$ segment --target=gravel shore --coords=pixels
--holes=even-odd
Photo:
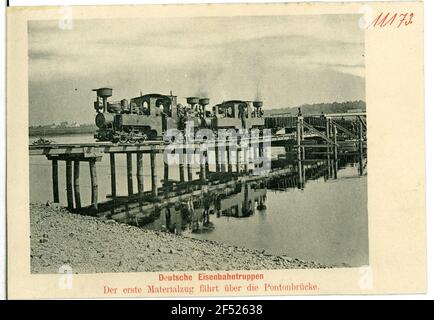
[[[117,223],[111,220],[105,221],[91,217],[72,214],[62,208],[40,204],[30,204],[31,222],[31,273],[57,273],[62,264],[71,266],[74,273],[134,272],[167,271],[231,270],[295,269],[300,268],[326,268],[321,264],[267,254],[266,252],[228,245],[213,241],[199,240],[163,232],[144,230],[137,227]]]

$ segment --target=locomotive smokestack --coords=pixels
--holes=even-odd
[[[105,112],[107,109],[107,98],[112,96],[112,93],[113,89],[111,88],[101,88],[97,89],[93,89],[92,91],[96,91],[97,93],[97,97],[102,98],[103,100],[103,111]]]
[[[197,97],[187,97],[186,99],[188,104],[193,108],[193,107],[199,103],[199,98]]]
[[[202,98],[200,99],[199,100],[199,104],[203,107],[204,107],[209,104],[209,98]]]
[[[262,107],[263,103],[262,101],[254,101],[253,104],[254,107],[258,108]]]

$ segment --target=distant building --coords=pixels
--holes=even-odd
[[[365,111],[362,109],[349,109],[345,112],[350,113],[360,113]]]

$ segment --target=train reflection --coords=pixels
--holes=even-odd
[[[112,218],[140,226],[147,229],[171,232],[177,234],[188,232],[198,233],[211,232],[215,227],[213,220],[225,217],[229,219],[247,218],[259,211],[266,213],[267,205],[267,191],[279,192],[291,189],[304,189],[307,182],[323,178],[325,182],[333,176],[333,167],[337,166],[338,170],[350,166],[358,165],[357,159],[346,157],[339,160],[338,164],[333,163],[326,160],[295,162],[281,169],[281,174],[262,177],[254,181],[224,180],[215,182],[211,185],[204,185],[202,189],[191,191],[187,188],[184,193],[177,191],[169,194],[165,199],[155,203],[146,202],[142,199],[129,200],[113,209]],[[367,164],[363,163],[359,171],[363,173]]]

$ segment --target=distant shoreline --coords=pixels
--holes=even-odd
[[[77,127],[55,128],[29,128],[29,137],[33,137],[38,136],[45,137],[61,135],[80,134],[88,134],[92,133],[92,134],[96,132],[97,128],[96,126],[91,126],[87,127]]]

